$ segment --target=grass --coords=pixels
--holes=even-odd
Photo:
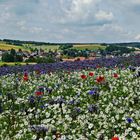
[[[74,49],[75,48],[79,50],[82,50],[87,49],[91,50],[104,49],[107,47],[99,44],[82,44],[80,45],[74,45]]]
[[[28,64],[24,62],[0,62],[0,66],[2,66],[6,64],[6,65],[11,66],[15,66],[16,64],[19,65],[24,65]],[[35,64],[37,63],[27,63],[29,64]]]

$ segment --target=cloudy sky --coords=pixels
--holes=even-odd
[[[121,42],[140,41],[140,0],[0,0],[0,38],[2,39],[7,38],[11,39],[28,40],[42,41],[49,42],[93,42],[91,43],[100,42]]]

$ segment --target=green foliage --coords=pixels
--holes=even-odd
[[[100,53],[103,55],[107,54],[120,55],[127,54],[132,52],[136,50],[133,48],[132,49],[125,46],[120,46],[112,44],[107,47],[106,48],[103,52],[103,50],[101,51],[100,49]]]
[[[26,62],[36,62],[36,59],[34,57],[30,57],[26,60],[24,61]]]
[[[6,52],[2,54],[2,61],[5,62],[22,62],[23,61],[23,57],[20,55],[18,55],[14,49],[11,49],[10,52]]]
[[[39,57],[36,59],[36,63],[54,63],[55,61],[56,60],[52,57]]]
[[[42,63],[54,63],[55,62],[55,58],[54,58],[50,56],[48,57],[31,57],[24,62],[29,62]]]
[[[64,50],[72,48],[74,46],[71,44],[64,44],[60,45],[59,49],[62,50]]]
[[[87,49],[85,50],[79,50],[75,49],[71,48],[73,49],[67,49],[63,50],[63,55],[65,55],[71,57],[88,57],[90,52],[92,51]]]
[[[2,55],[2,61],[5,62],[14,62],[14,56],[13,55],[8,53],[8,52],[4,53]]]
[[[16,53],[15,49],[11,49],[10,53],[13,57],[14,55],[15,57]]]

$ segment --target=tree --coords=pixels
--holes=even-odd
[[[14,62],[14,56],[10,54],[7,52],[6,52],[2,54],[2,61],[5,62]]]
[[[16,53],[15,49],[11,49],[10,52],[11,55],[15,56],[16,54]]]
[[[13,49],[11,49],[9,53],[8,51],[2,54],[2,61],[7,62],[22,62],[23,60],[23,56],[16,53],[17,52]],[[23,50],[18,50],[21,51]]]
[[[60,45],[59,49],[63,50],[72,48],[74,46],[71,44],[63,44],[61,45]]]

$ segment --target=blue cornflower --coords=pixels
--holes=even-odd
[[[93,95],[95,94],[95,91],[94,90],[90,90],[88,93],[88,94]]]
[[[97,105],[92,105],[94,104],[90,105],[89,104],[88,110],[90,113],[94,113],[95,111],[95,114],[98,110],[98,109]]]
[[[68,103],[72,105],[76,102],[73,100],[72,100]]]
[[[32,103],[36,102],[35,101],[35,98],[32,94],[29,98],[29,102]]]
[[[61,97],[62,98],[58,98],[57,100],[57,104],[58,102],[60,104],[65,103],[65,99]]]
[[[46,107],[43,105],[41,105],[40,108],[43,109]]]
[[[52,89],[51,88],[47,88],[47,91],[49,94],[52,93]]]
[[[81,111],[81,109],[77,107],[76,106],[75,111],[78,113],[82,112]]]
[[[132,123],[133,121],[133,119],[132,118],[128,118],[126,119],[128,123]]]
[[[90,105],[88,108],[88,111],[92,113],[93,111],[94,113],[94,105]]]

